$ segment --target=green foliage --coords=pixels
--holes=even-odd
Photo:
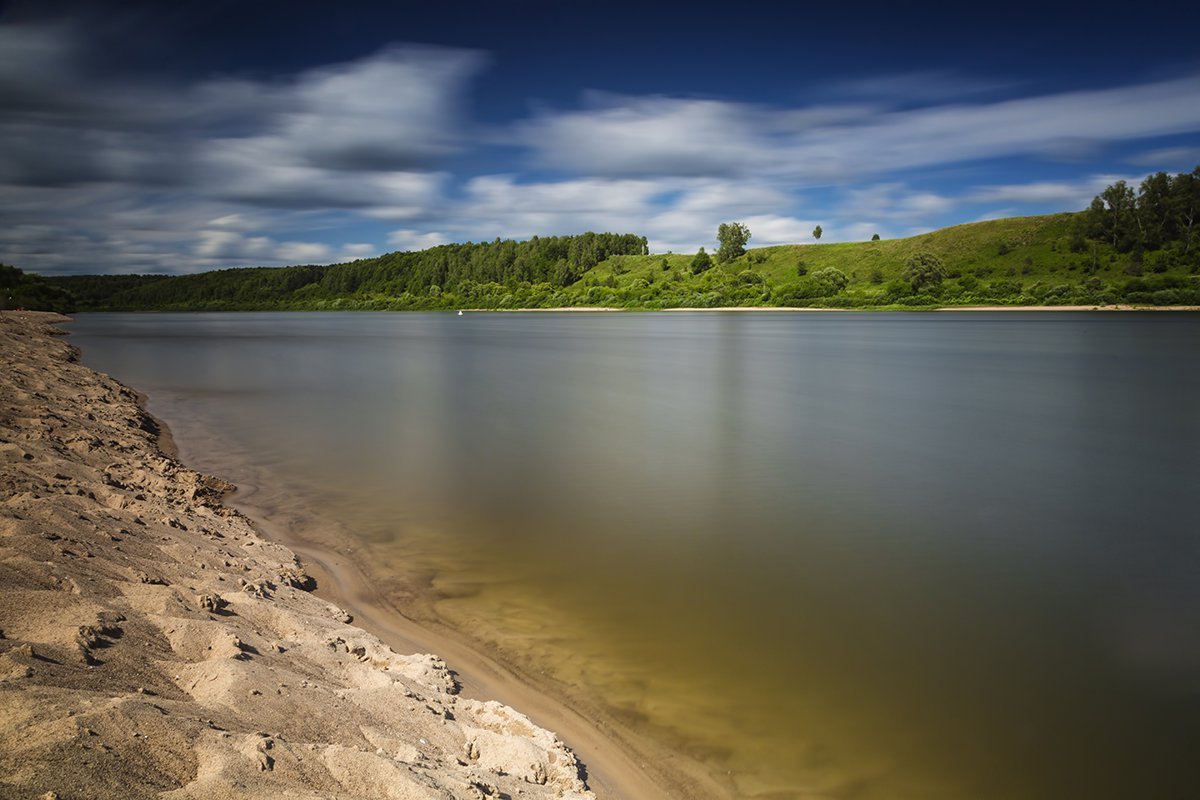
[[[935,288],[940,285],[946,276],[946,270],[940,258],[930,252],[920,252],[909,258],[904,269],[903,276],[911,285],[916,293]]]
[[[821,238],[823,232],[822,227],[818,224],[814,229],[812,233],[813,238],[817,240]]]
[[[748,227],[738,222],[723,223],[719,226],[718,233],[719,248],[717,254],[717,262],[722,264],[737,258],[746,253],[746,245],[751,237]]]
[[[534,291],[521,285],[547,285],[547,295],[575,284],[584,273],[603,262],[626,268],[620,259],[644,255],[647,239],[631,234],[587,233],[576,236],[534,237],[527,241],[497,240],[486,243],[448,244],[417,252],[399,252],[337,265],[231,269],[174,277],[152,276],[79,276],[55,280],[78,297],[80,310],[188,309],[197,310],[369,308],[427,309],[466,306],[459,296],[479,298],[494,307],[504,295],[532,297]],[[508,291],[479,294],[478,285],[503,285]]]
[[[0,264],[0,309],[21,309],[69,313],[75,309],[75,297],[62,287],[51,283],[41,276],[26,273],[14,266]]]
[[[871,238],[871,241],[880,241],[881,238],[879,233],[874,233]]]
[[[822,269],[812,273],[812,280],[823,286],[827,291],[823,292],[823,295],[831,295],[836,294],[844,290],[849,283],[849,278],[840,270],[833,267]]]
[[[702,246],[694,258],[690,261],[691,274],[698,275],[712,268],[713,264],[712,259]]]
[[[1157,250],[1176,242],[1187,252],[1200,245],[1200,228],[1195,224],[1200,213],[1200,165],[1190,173],[1182,173],[1172,176],[1159,172],[1144,179],[1136,192],[1123,181],[1117,181],[1095,197],[1084,216],[1080,234],[1105,243],[1121,253],[1137,250]]]

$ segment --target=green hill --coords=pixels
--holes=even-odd
[[[904,239],[849,243],[794,245],[749,249],[743,256],[694,276],[691,270],[692,254],[614,256],[587,271],[572,289],[580,304],[636,308],[708,307],[761,305],[857,308],[917,308],[960,305],[1095,304],[1131,303],[1157,305],[1200,304],[1200,251],[1182,255],[1171,249],[1122,253],[1110,245],[1079,237],[1083,214],[1065,213],[1045,216],[1003,219],[959,225]],[[938,256],[947,276],[937,289],[917,293],[903,275],[909,259],[922,252]],[[848,281],[839,292],[825,278],[827,269],[839,271]]]

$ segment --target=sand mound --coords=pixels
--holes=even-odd
[[[133,391],[77,363],[77,353],[48,326],[54,315],[0,315],[0,535],[0,797],[96,797],[245,798],[590,798],[575,757],[555,736],[502,704],[458,698],[453,676],[437,656],[400,654],[350,623],[348,614],[311,594],[313,583],[290,550],[259,538],[246,518],[220,504],[228,483],[188,469],[159,450],[157,424],[140,409]]]

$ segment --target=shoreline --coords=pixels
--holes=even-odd
[[[383,593],[375,589],[372,578],[354,554],[340,553],[332,543],[314,542],[273,523],[271,511],[253,503],[254,487],[239,486],[225,501],[247,515],[268,540],[279,542],[295,553],[318,583],[314,593],[353,613],[355,623],[401,651],[435,652],[444,658],[460,684],[463,697],[494,699],[519,710],[537,724],[551,729],[566,742],[585,767],[587,784],[599,800],[636,800],[653,797],[713,798],[726,796],[730,789],[717,785],[704,769],[669,769],[664,765],[679,758],[677,754],[626,729],[610,717],[601,723],[570,702],[559,687],[508,664],[482,644],[446,625],[412,621],[396,608]]]
[[[558,737],[506,705],[476,698],[493,685],[487,678],[460,686],[440,656],[402,654],[312,591],[314,581],[292,549],[261,535],[254,522],[223,500],[234,486],[190,469],[170,455],[170,430],[146,413],[136,392],[78,362],[79,353],[53,325],[68,318],[35,312],[0,313],[0,349],[8,379],[0,394],[0,635],[0,789],[31,796],[168,797],[176,800],[302,796],[429,798],[595,798],[583,782],[585,768]],[[621,765],[593,768],[608,797],[642,797],[648,784],[627,782]],[[388,622],[386,609],[349,592],[369,626],[418,646]],[[327,589],[339,593],[347,573],[326,562]],[[321,553],[309,551],[310,563],[320,568]]]

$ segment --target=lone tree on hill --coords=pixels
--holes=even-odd
[[[751,237],[751,233],[747,226],[737,222],[720,224],[718,232],[718,239],[720,244],[717,256],[718,263],[725,263],[741,256],[746,252],[745,245]]]
[[[823,232],[822,227],[818,224],[815,228],[812,233],[814,239],[819,240]]]
[[[874,233],[871,239],[871,241],[879,241],[881,238],[879,234],[878,233]]]
[[[946,275],[946,271],[942,262],[937,256],[927,252],[922,252],[914,255],[908,260],[904,269],[903,277],[912,284],[914,292],[919,293],[927,288],[933,288],[941,284]]]

